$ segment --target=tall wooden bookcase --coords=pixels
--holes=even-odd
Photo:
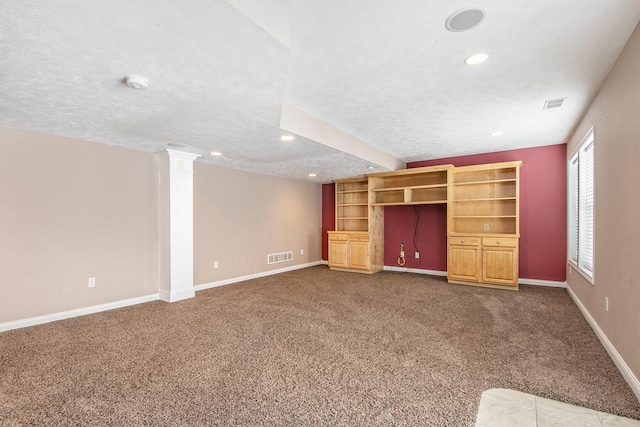
[[[451,283],[473,284],[510,289],[518,289],[519,206],[519,175],[522,162],[518,161],[454,168],[451,186],[451,202],[448,208],[449,223],[448,242],[448,278]]]
[[[383,256],[383,209],[371,204],[372,194],[369,190],[369,180],[367,176],[335,180],[335,231],[329,231],[329,265],[331,269],[367,273],[371,274],[382,270],[384,262]]]

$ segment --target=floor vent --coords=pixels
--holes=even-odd
[[[289,252],[285,252],[270,254],[268,256],[268,264],[272,264],[290,261],[293,259],[293,252],[291,251],[287,251]]]
[[[559,99],[554,99],[545,101],[544,108],[542,109],[548,109],[561,107],[561,106],[563,102],[566,98],[557,98]]]

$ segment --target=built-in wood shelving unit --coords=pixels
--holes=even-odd
[[[518,289],[519,206],[519,171],[522,163],[518,161],[461,167],[445,165],[369,174],[361,177],[336,180],[336,230],[329,232],[329,265],[332,269],[370,273],[374,273],[383,269],[383,215],[385,206],[447,204],[448,252],[448,282],[511,289]]]

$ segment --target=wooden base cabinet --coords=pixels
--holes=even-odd
[[[328,232],[329,238],[329,267],[333,270],[339,270],[366,273],[374,273],[382,270],[382,265],[372,262],[375,258],[371,256],[372,252],[372,243],[370,239],[369,233],[349,232]]]
[[[448,255],[449,259],[448,274],[449,281],[455,280],[462,281],[471,281],[475,282],[480,281],[481,277],[482,266],[480,238],[466,237],[450,237],[449,242]]]
[[[448,274],[449,283],[455,283],[518,290],[518,239],[514,237],[501,237],[457,236],[449,238],[448,255],[449,259]]]
[[[518,238],[499,238],[483,238],[482,259],[482,282],[498,284],[518,288]]]

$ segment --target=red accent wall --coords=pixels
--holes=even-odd
[[[335,184],[323,184],[322,187],[322,260],[328,260],[328,238],[327,231],[333,231],[335,228]]]
[[[520,278],[565,282],[566,275],[566,144],[556,145],[408,163],[408,168],[446,164],[460,166],[522,160],[520,191]],[[419,205],[416,210],[413,206],[401,206],[385,207],[385,265],[395,265],[400,249],[400,242],[404,239],[406,255],[411,255],[415,252],[414,241],[414,223],[417,211],[419,220],[417,225],[416,242],[420,255],[419,259],[407,257],[406,267],[442,271],[446,271],[447,246],[446,225],[446,207],[442,205]],[[323,193],[323,259],[327,259],[327,245],[325,228],[325,217],[333,219],[334,213],[333,193],[330,198],[324,195],[325,187],[331,187],[332,193],[334,186],[324,185]],[[332,230],[334,226],[332,221],[328,230]]]

